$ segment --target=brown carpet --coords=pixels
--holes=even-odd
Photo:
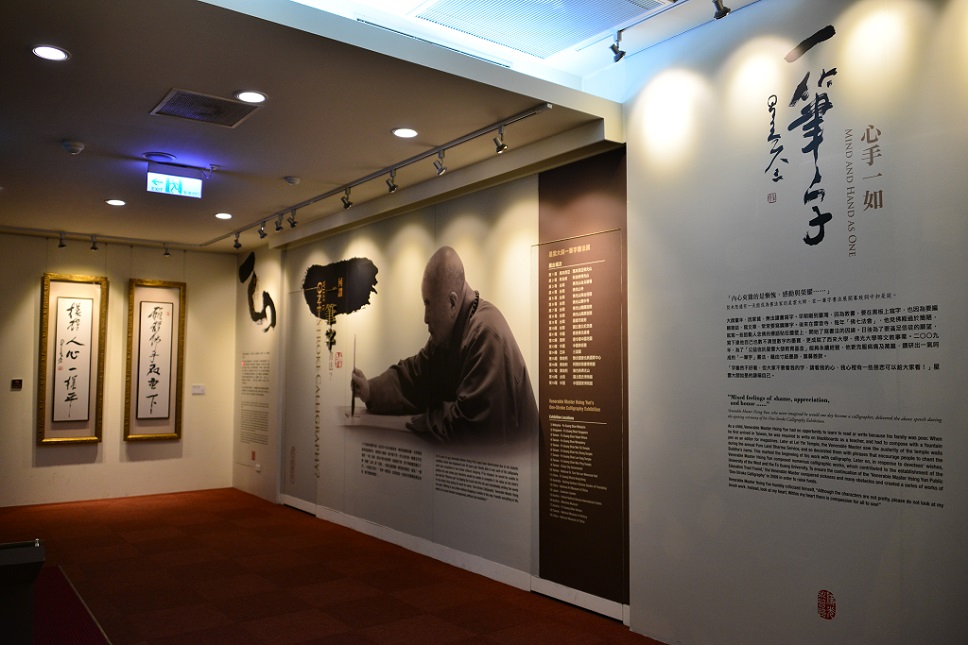
[[[283,506],[275,505],[232,488],[206,491],[62,504],[0,508],[0,543],[39,538],[45,540],[48,564],[61,566],[113,645],[258,644],[266,643],[451,644],[591,645],[615,643],[659,645],[657,641],[633,634],[622,624],[530,592],[522,591]]]

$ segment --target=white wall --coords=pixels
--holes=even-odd
[[[963,152],[968,140],[968,3],[963,0],[764,0],[623,61],[634,84],[627,105],[629,194],[630,538],[632,628],[668,643],[964,643],[968,620],[961,605],[968,566],[963,544],[968,532],[968,482],[961,466],[968,454],[966,433],[965,292],[968,190]],[[754,315],[827,313],[833,319],[860,319],[845,346],[868,325],[885,334],[885,314],[861,311],[887,309],[906,317],[921,306],[938,306],[931,321],[941,346],[871,350],[823,350],[823,359],[728,360],[728,318],[766,330]],[[754,474],[732,460],[730,424],[764,426],[794,442],[805,427],[818,430],[826,443],[852,441],[849,463],[870,481],[850,481],[831,473],[784,480],[791,472]],[[894,463],[894,474],[906,480],[895,455],[865,439],[866,432],[914,441],[918,436],[939,435],[944,455],[943,489],[870,482],[876,462]],[[818,165],[827,197],[817,203],[833,215],[820,245],[804,244],[813,212],[804,197],[816,171],[801,127],[789,127],[818,93],[827,93],[833,107],[825,113]],[[835,372],[771,372],[767,378],[739,379],[727,376],[738,365],[836,365]],[[776,95],[775,133],[784,147],[780,181],[772,182],[769,96]],[[837,33],[791,63],[784,58],[797,44],[828,25]],[[878,130],[881,156],[866,164],[862,136],[872,126]],[[775,397],[736,417],[730,395]],[[808,101],[789,107],[795,89],[808,71]],[[922,365],[917,372],[868,370],[867,365]],[[819,599],[835,600],[836,614],[820,615]],[[812,459],[813,448],[790,443],[789,451]],[[868,192],[884,197],[876,208],[863,209]],[[818,86],[821,72],[838,71]],[[861,365],[860,371],[840,370],[840,365]]]
[[[231,405],[233,397],[235,326],[234,256],[173,251],[171,258],[163,258],[161,250],[100,243],[98,252],[92,252],[85,242],[69,241],[65,249],[56,248],[59,241],[0,234],[0,272],[4,277],[4,306],[0,311],[0,482],[0,506],[81,500],[231,486],[230,452],[232,429]],[[44,272],[104,276],[109,280],[107,337],[105,352],[102,442],[95,445],[36,445],[36,411],[42,276]],[[176,441],[123,442],[128,289],[129,278],[187,282],[186,329],[182,440]],[[205,396],[191,396],[191,384],[205,384]],[[11,391],[12,379],[23,379],[23,391]]]

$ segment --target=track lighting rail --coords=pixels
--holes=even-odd
[[[503,130],[507,126],[553,108],[551,103],[541,103],[534,107],[464,135],[460,137],[364,176],[293,205],[286,207],[255,222],[239,228],[203,244],[206,246],[258,226],[265,221],[269,221],[321,201],[341,194],[347,199],[350,190],[354,187],[393,173],[402,168],[432,157],[439,157],[440,153],[492,132],[499,131],[503,134]]]

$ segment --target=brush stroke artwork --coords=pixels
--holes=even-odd
[[[378,268],[368,258],[354,258],[325,265],[312,265],[307,270],[302,286],[307,306],[313,315],[323,319],[329,316],[352,313],[359,310],[370,303],[370,293],[377,294],[376,288]],[[323,289],[323,301],[327,307],[319,307],[319,289]]]
[[[239,279],[241,283],[249,282],[247,291],[250,316],[253,322],[259,325],[267,324],[264,330],[265,333],[276,326],[276,311],[274,303],[269,293],[265,291],[262,292],[262,310],[256,310],[255,301],[255,295],[258,283],[258,279],[254,270],[255,266],[255,254],[253,251],[239,267]]]

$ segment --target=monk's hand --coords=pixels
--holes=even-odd
[[[360,369],[354,368],[351,378],[351,384],[352,392],[365,403],[368,403],[370,396],[370,389],[368,380]]]
[[[429,433],[431,429],[427,421],[427,416],[424,414],[420,414],[412,417],[406,424],[407,429],[414,433],[421,434]]]

